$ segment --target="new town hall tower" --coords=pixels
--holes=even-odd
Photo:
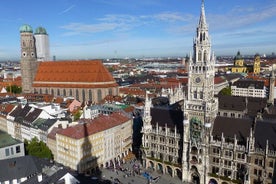
[[[168,173],[173,177],[178,176],[182,181],[200,184],[204,184],[208,183],[209,179],[208,173],[210,173],[209,160],[210,137],[218,109],[218,101],[214,96],[215,57],[211,50],[211,44],[205,15],[204,2],[202,1],[200,20],[196,31],[196,35],[194,39],[193,51],[193,55],[190,55],[189,64],[188,94],[178,93],[181,88],[177,89],[175,93],[170,94],[170,97],[178,97],[176,103],[171,103],[167,107],[157,107],[152,104],[148,94],[146,98],[143,120],[143,126],[142,131],[143,135],[142,142],[142,150],[143,164],[148,168],[156,170],[162,173]],[[176,94],[183,94],[181,98]]]
[[[209,138],[218,109],[218,102],[214,95],[214,87],[215,65],[215,57],[211,50],[211,42],[208,31],[208,26],[206,22],[204,4],[202,0],[200,20],[196,32],[196,36],[194,40],[193,51],[193,55],[189,62],[189,72],[188,95],[184,101],[184,121],[183,126],[184,130],[183,135],[183,176],[184,180],[191,181],[198,183],[207,183],[208,165],[209,160],[208,156],[209,152]]]

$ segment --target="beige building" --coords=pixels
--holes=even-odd
[[[133,120],[121,112],[116,112],[107,116],[105,115],[100,116],[92,120],[81,120],[79,124],[65,129],[53,130],[56,131],[56,136],[52,132],[48,137],[48,145],[53,152],[55,161],[76,170],[81,173],[90,173],[101,167],[113,167],[117,164],[119,164],[132,148],[132,130]]]

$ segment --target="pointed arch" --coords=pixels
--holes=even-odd
[[[102,93],[101,89],[98,89],[97,94],[97,100],[99,103],[102,99]]]
[[[86,90],[82,89],[82,101],[85,102],[85,91]]]
[[[89,89],[89,101],[92,101],[93,95],[92,96],[92,91],[93,90]]]
[[[72,89],[70,89],[69,92],[69,96],[72,96]]]
[[[77,88],[76,91],[76,100],[79,100],[79,92]]]
[[[208,51],[204,50],[204,56],[203,61],[206,62],[207,60],[207,52]]]
[[[202,53],[200,49],[198,52],[198,61],[202,61]]]

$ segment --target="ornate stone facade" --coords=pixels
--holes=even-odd
[[[184,182],[199,184],[230,184],[235,183],[256,184],[261,182],[270,184],[276,182],[275,171],[275,141],[276,134],[275,111],[273,104],[274,100],[271,97],[268,105],[266,99],[229,96],[219,102],[214,93],[215,58],[211,51],[211,43],[208,31],[205,15],[204,5],[202,0],[201,14],[199,23],[194,41],[194,52],[189,61],[189,71],[188,92],[187,96],[183,93],[184,98],[179,98],[173,91],[167,90],[167,96],[173,103],[169,102],[166,107],[161,107],[156,111],[157,107],[153,105],[147,94],[145,102],[142,131],[143,135],[142,140],[142,158],[143,164],[146,168],[156,170],[157,172],[169,174],[173,177],[178,177]],[[182,116],[178,116],[181,110]]]

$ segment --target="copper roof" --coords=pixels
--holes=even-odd
[[[109,87],[114,87],[118,85],[112,76],[109,72],[104,66],[100,60],[84,60],[80,61],[70,61],[44,62],[40,62],[38,68],[33,85],[33,87],[45,87],[49,86],[50,87],[78,88]]]

